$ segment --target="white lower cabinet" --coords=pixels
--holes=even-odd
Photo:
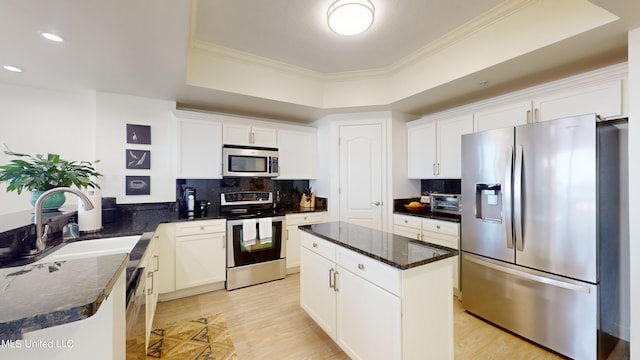
[[[226,280],[226,220],[221,219],[217,220],[200,220],[188,221],[170,224],[161,224],[156,232],[160,248],[160,271],[159,291],[163,301],[218,289],[223,288]]]
[[[146,250],[143,258],[141,259],[139,267],[143,267],[145,270],[146,284],[145,305],[146,325],[145,323],[146,344],[148,348],[149,343],[150,333],[153,327],[153,322],[157,304],[159,291],[159,248],[157,238],[152,238]]]
[[[400,235],[419,240],[459,250],[460,248],[460,223],[430,219],[406,215],[394,214],[394,233]],[[454,290],[454,294],[459,297],[461,296],[460,289],[460,279],[459,275],[460,271],[460,263],[459,256],[454,256],[452,263],[453,263],[452,276]]]
[[[309,315],[341,348],[352,359],[380,360],[401,359],[453,359],[453,315],[450,258],[410,269],[401,270],[302,231],[301,236],[300,290],[300,305]]]
[[[327,216],[327,212],[308,212],[310,213],[288,214],[287,213],[285,222],[286,226],[286,268],[288,274],[298,272],[300,264],[300,231],[297,226],[316,224],[321,223],[326,221]]]
[[[402,358],[401,333],[401,302],[399,297],[377,286],[338,265],[337,316],[337,343],[351,357],[357,359],[398,359]]]
[[[176,224],[176,247],[175,251],[176,263],[175,274],[176,290],[188,288],[226,280],[226,265],[225,258],[226,252],[225,220],[203,220]]]
[[[336,336],[336,295],[334,289],[328,286],[322,286],[319,284],[327,284],[328,278],[331,282],[335,269],[335,262],[334,258],[328,259],[313,252],[306,247],[301,247],[301,263],[304,264],[304,271],[301,271],[300,278],[300,299],[301,305],[322,329],[334,340]],[[335,255],[335,247],[332,245],[328,247],[332,247]]]

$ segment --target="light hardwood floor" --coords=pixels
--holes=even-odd
[[[154,327],[160,327],[164,325],[208,314],[224,313],[229,331],[240,360],[267,359],[349,359],[341,350],[313,321],[299,305],[299,274],[293,274],[282,280],[231,291],[222,290],[200,295],[159,303],[154,322]],[[475,360],[490,359],[537,359],[541,360],[562,359],[560,356],[498,328],[464,311],[457,300],[454,300],[454,326],[455,359],[471,359]],[[609,360],[628,359],[628,348],[623,345],[617,347]]]

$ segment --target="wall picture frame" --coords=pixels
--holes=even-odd
[[[151,126],[146,125],[126,124],[126,128],[127,144],[142,144],[151,145]]]
[[[150,195],[150,176],[126,176],[125,179],[126,195]]]
[[[126,169],[143,169],[150,170],[150,151],[148,150],[126,149]]]

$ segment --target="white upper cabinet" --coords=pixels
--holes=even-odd
[[[178,153],[177,160],[178,178],[196,178],[213,179],[222,178],[222,123],[218,122],[205,120],[185,119],[178,118]]]
[[[461,178],[461,135],[473,132],[473,114],[467,114],[436,122],[418,125],[408,125],[408,177],[414,179],[447,178]]]
[[[408,177],[414,179],[430,178],[434,176],[434,168],[436,161],[436,148],[435,144],[436,138],[436,126],[434,122],[415,126],[408,126],[407,130],[408,156]]]
[[[318,155],[317,142],[317,132],[315,128],[309,128],[309,130],[301,131],[286,129],[279,129],[277,134],[279,154],[279,174],[278,179],[315,179],[317,176],[317,159]]]
[[[436,122],[437,136],[436,143],[438,148],[437,153],[438,161],[436,165],[436,177],[443,178],[461,178],[461,136],[473,132],[473,119],[471,114],[462,116],[442,121]]]
[[[620,116],[624,113],[623,104],[623,79],[616,79],[610,81],[584,86],[572,88],[568,90],[561,91],[535,97],[533,101],[534,113],[534,121],[546,121],[561,118],[591,113],[595,113],[603,117],[609,117]]]
[[[277,130],[274,128],[254,126],[246,124],[226,123],[225,121],[223,128],[223,140],[224,144],[233,145],[253,146],[262,147],[269,147],[273,148],[277,147]]]
[[[525,124],[531,119],[532,104],[530,100],[526,100],[503,105],[492,107],[474,112],[474,132],[482,131],[515,126]]]

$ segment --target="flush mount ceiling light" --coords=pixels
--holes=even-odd
[[[3,68],[8,71],[19,73],[21,73],[23,70],[21,68],[11,65],[3,65]]]
[[[371,0],[336,0],[329,6],[327,13],[327,20],[329,28],[333,31],[339,34],[349,36],[358,34],[365,31],[373,24],[375,9]]]
[[[42,32],[41,35],[48,40],[55,42],[63,42],[64,40],[63,38],[55,34],[46,32]]]

